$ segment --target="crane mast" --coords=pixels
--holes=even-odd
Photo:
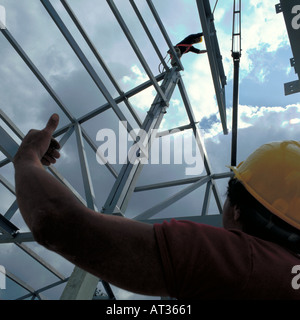
[[[233,7],[233,16],[232,39],[232,49],[231,49],[233,61],[234,70],[233,83],[233,95],[232,132],[232,140],[231,161],[231,165],[236,167],[237,149],[237,139],[238,117],[239,90],[239,75],[241,52],[241,0],[234,0]]]

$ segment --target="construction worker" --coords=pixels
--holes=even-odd
[[[240,166],[232,168],[236,176],[228,184],[228,197],[224,205],[223,214],[224,229],[188,221],[171,221],[152,225],[117,216],[104,214],[88,209],[75,198],[72,192],[45,170],[43,166],[55,163],[59,156],[59,144],[51,137],[57,127],[59,119],[56,114],[51,117],[43,130],[32,130],[27,134],[14,158],[16,193],[18,204],[23,217],[38,243],[58,253],[76,265],[99,278],[124,289],[141,294],[155,296],[168,296],[179,299],[300,299],[299,283],[300,249],[300,142],[286,141],[264,145],[247,158]]]
[[[207,50],[200,50],[194,47],[193,44],[200,43],[203,41],[203,33],[199,33],[195,34],[192,34],[187,37],[177,44],[174,48],[178,58],[180,59],[184,53],[192,52],[198,54],[202,54],[207,52]],[[170,54],[172,67],[176,66],[176,58],[172,55],[170,50],[167,52]]]

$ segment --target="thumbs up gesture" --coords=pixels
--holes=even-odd
[[[24,138],[15,156],[13,161],[15,165],[19,162],[30,161],[34,161],[42,164],[48,166],[55,163],[60,156],[59,150],[60,146],[59,144],[52,136],[58,125],[59,121],[59,117],[57,114],[53,114],[49,119],[47,124],[45,128],[41,130],[32,129],[28,133]]]

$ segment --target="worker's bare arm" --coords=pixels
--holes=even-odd
[[[41,163],[48,164],[55,162],[55,158],[59,158],[58,144],[52,143],[55,147],[49,149],[52,134],[58,123],[58,118],[54,117],[48,123],[45,129],[41,131],[31,131],[25,138],[14,160],[17,199],[21,213],[37,241],[49,249],[60,254],[73,263],[102,279],[125,289],[143,294],[158,295],[167,295],[165,287],[163,273],[153,228],[151,225],[137,222],[126,218],[101,214],[88,209],[75,198],[71,191],[45,170]]]

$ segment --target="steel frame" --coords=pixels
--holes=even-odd
[[[49,167],[49,171],[72,191],[77,198],[85,205],[94,210],[101,211],[96,207],[95,196],[87,155],[85,149],[85,143],[96,153],[97,147],[81,125],[109,109],[113,110],[118,119],[126,122],[126,118],[118,104],[123,101],[140,129],[150,133],[152,128],[158,128],[165,114],[168,110],[169,102],[177,85],[190,123],[176,129],[183,130],[191,130],[204,161],[205,174],[202,176],[135,187],[143,167],[142,163],[124,165],[121,171],[117,173],[113,166],[107,163],[106,167],[115,180],[115,184],[102,210],[105,214],[116,214],[125,216],[128,202],[134,192],[140,192],[173,186],[188,185],[185,189],[133,218],[150,224],[162,220],[156,219],[149,219],[159,212],[202,186],[206,186],[201,214],[196,216],[186,216],[181,218],[217,225],[221,224],[222,201],[217,188],[216,180],[230,177],[232,172],[213,173],[201,136],[199,125],[195,118],[191,104],[180,73],[183,67],[179,59],[176,68],[169,68],[156,42],[142,16],[134,0],[128,0],[131,5],[156,52],[158,58],[165,68],[165,72],[154,76],[148,64],[113,0],[106,0],[109,6],[149,78],[146,82],[127,92],[123,92],[109,69],[66,0],[60,1],[105,72],[119,94],[118,98],[113,98],[111,94],[77,43],[49,0],[41,0],[41,2],[96,85],[106,99],[106,103],[81,117],[76,118],[63,102],[25,52],[7,29],[1,29],[1,32],[66,116],[69,122],[66,126],[56,131],[54,136],[58,138],[63,147],[70,137],[75,135],[85,193],[85,200],[54,166]],[[95,299],[95,291],[97,284],[101,280],[76,267],[70,277],[63,276],[45,260],[40,257],[23,243],[34,241],[31,232],[22,232],[10,221],[19,208],[15,200],[4,214],[0,214],[0,244],[13,243],[59,279],[50,285],[38,289],[34,289],[7,270],[7,277],[29,292],[18,299],[43,299],[42,291],[68,282],[60,299]],[[224,134],[227,134],[225,95],[226,78],[224,72],[215,28],[213,22],[213,17],[208,0],[197,0],[199,15],[205,36],[211,70]],[[11,133],[0,127],[0,150],[6,158],[0,162],[0,168],[10,164],[19,145],[12,136],[13,133],[18,139],[22,140],[24,135],[1,109],[0,118],[9,128]],[[149,87],[153,87],[156,91],[157,95],[143,123],[129,101],[130,98]],[[154,5],[151,0],[146,0],[150,10],[166,42],[168,48],[175,54],[173,45]],[[219,214],[212,215],[208,214],[209,202],[212,194],[219,210]],[[15,195],[14,186],[0,174],[0,182],[11,194]],[[102,282],[108,299],[116,299],[108,283]],[[158,138],[171,132],[159,132]],[[132,127],[128,122],[127,130],[131,131]]]

